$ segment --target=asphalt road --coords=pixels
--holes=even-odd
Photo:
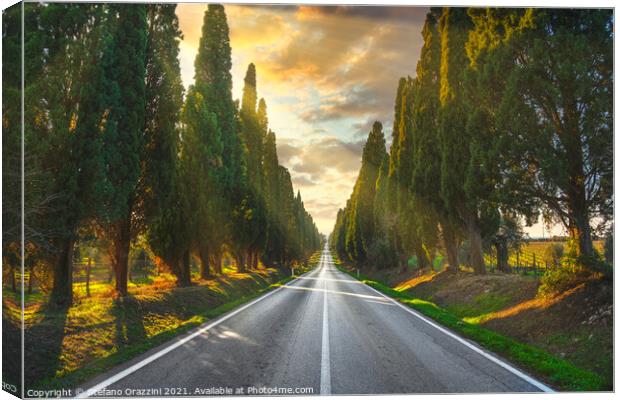
[[[119,396],[146,395],[178,395],[185,396],[214,394],[214,390],[229,390],[228,394],[261,394],[368,394],[415,393],[537,392],[546,387],[497,358],[418,315],[336,269],[329,254],[325,250],[318,268],[283,287],[185,336],[168,343],[87,383],[83,387],[101,391],[97,395]]]

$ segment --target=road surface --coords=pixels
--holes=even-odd
[[[191,333],[166,344],[85,384],[83,395],[133,395],[207,395],[217,393],[240,394],[315,394],[461,393],[500,392],[533,392],[549,389],[540,383],[450,332],[398,304],[336,269],[329,252],[325,249],[318,267],[309,273]]]

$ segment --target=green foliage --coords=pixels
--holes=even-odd
[[[144,144],[142,156],[142,173],[138,187],[141,200],[137,205],[141,207],[142,229],[146,230],[148,241],[155,254],[163,259],[170,266],[172,271],[178,272],[181,254],[184,248],[184,242],[188,241],[187,220],[179,208],[186,206],[187,199],[180,196],[184,194],[178,158],[180,148],[178,124],[181,116],[183,90],[178,57],[181,33],[178,26],[178,19],[175,13],[176,5],[155,4],[147,6],[147,21],[149,32],[147,42],[146,65],[146,86],[145,91],[146,103],[144,133]]]
[[[612,67],[613,16],[609,10],[548,10],[536,9],[512,18],[515,28],[498,51],[493,51],[493,57],[508,57],[513,64],[518,62],[518,66],[506,71],[506,87],[502,94],[497,119],[502,134],[506,180],[517,190],[539,200],[547,211],[563,224],[577,243],[581,262],[592,270],[606,272],[596,261],[592,245],[590,218],[595,214],[604,220],[609,219],[613,198],[611,194],[613,125],[611,120],[612,88],[613,84]]]
[[[102,222],[105,231],[109,232],[111,245],[110,254],[116,277],[116,290],[122,295],[127,295],[128,256],[130,243],[136,232],[134,212],[138,197],[138,185],[141,175],[141,167],[140,162],[144,149],[143,135],[146,104],[146,61],[148,28],[146,14],[146,5],[109,5],[107,19],[111,33],[107,38],[103,52],[104,86],[102,91],[106,107],[103,116],[103,156],[106,167],[107,192],[105,198],[105,218]]]
[[[486,272],[482,249],[496,247],[499,270],[508,272],[508,249],[520,241],[522,221],[531,226],[542,213],[546,221],[562,222],[576,245],[574,263],[610,276],[609,263],[601,262],[593,248],[590,222],[595,216],[608,223],[613,197],[611,193],[612,128],[611,98],[613,79],[611,72],[612,13],[608,10],[569,10],[466,8],[431,8],[422,31],[424,42],[414,78],[400,78],[396,95],[391,149],[377,176],[373,211],[374,241],[360,246],[359,215],[370,212],[355,206],[355,189],[345,208],[338,215],[329,243],[342,259],[356,261],[364,247],[371,264],[402,266],[414,255],[421,267],[430,264],[441,240],[450,271],[459,269],[458,249],[462,240],[466,239],[462,260],[480,274]],[[388,261],[381,256],[388,252],[394,256]]]
[[[52,304],[62,306],[70,304],[72,295],[72,265],[76,243],[86,240],[85,233],[95,231],[115,270],[116,291],[127,295],[128,260],[131,241],[143,237],[154,254],[178,276],[180,285],[190,285],[190,259],[196,255],[200,260],[202,277],[220,272],[223,252],[232,251],[239,257],[238,267],[257,267],[271,233],[275,245],[263,262],[300,260],[319,246],[320,236],[300,197],[294,195],[290,177],[278,164],[274,137],[268,140],[268,121],[265,101],[257,101],[255,67],[249,67],[244,102],[240,110],[232,100],[231,51],[226,15],[221,5],[208,6],[196,63],[196,80],[184,100],[179,61],[180,30],[175,5],[39,4],[25,4],[26,40],[25,142],[26,148],[26,224],[27,262],[42,277],[53,276],[52,291]],[[6,261],[14,268],[19,264],[20,231],[20,123],[19,102],[21,77],[16,69],[4,69],[4,137],[4,190],[11,195],[3,197],[4,224],[3,249]],[[4,16],[7,23],[3,31],[4,59],[20,59],[20,11],[18,6]]]
[[[556,296],[571,288],[575,287],[578,283],[583,281],[583,274],[581,274],[573,268],[567,267],[563,267],[559,268],[553,268],[546,270],[540,281],[540,285],[538,289],[538,296],[543,297],[543,298]]]
[[[331,238],[331,244],[341,256],[346,254],[346,258],[362,265],[368,261],[369,254],[373,256],[380,252],[384,253],[383,249],[378,248],[376,244],[378,240],[375,213],[375,203],[377,187],[376,182],[379,176],[381,167],[385,164],[387,156],[384,137],[381,123],[375,122],[363,149],[362,160],[362,165],[351,196],[345,209],[339,211],[334,232]]]
[[[554,267],[561,267],[563,256],[564,258],[564,248],[563,244],[557,243],[552,244],[548,245],[545,251],[545,260],[549,263]]]

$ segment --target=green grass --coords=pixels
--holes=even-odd
[[[127,361],[190,330],[199,326],[209,320],[214,319],[272,290],[285,284],[294,278],[288,276],[275,283],[251,293],[211,309],[204,310],[185,321],[175,328],[167,330],[134,344],[127,345],[104,357],[95,360],[73,372],[66,375],[45,379],[35,384],[33,388],[53,389],[58,388],[75,387],[93,377],[108,370],[112,367]],[[128,337],[134,336],[141,328],[134,324],[128,324],[126,328]],[[134,315],[124,315],[117,318],[130,320]]]
[[[508,295],[499,295],[491,293],[484,293],[475,297],[472,303],[469,304],[455,305],[445,308],[451,313],[462,318],[467,318],[476,317],[500,310],[510,303],[512,296]]]
[[[366,284],[431,318],[446,327],[466,337],[475,341],[483,347],[507,358],[516,364],[543,377],[554,386],[562,390],[571,391],[591,391],[604,390],[605,386],[604,379],[597,374],[579,368],[565,360],[557,358],[541,349],[515,341],[515,340],[474,324],[466,322],[449,311],[431,302],[411,297],[406,292],[395,290],[383,284],[363,277],[359,279]],[[497,296],[480,297],[478,307],[492,309],[507,300]],[[356,278],[356,275],[337,265],[340,270]],[[460,312],[467,312],[466,308]]]
[[[102,294],[80,299],[68,311],[40,309],[28,332],[29,348],[36,360],[31,357],[31,378],[27,380],[29,389],[47,389],[76,387],[91,378],[108,370],[211,320],[216,318],[292,280],[287,270],[275,275],[264,272],[225,275],[210,283],[205,282],[184,288],[170,288],[166,286],[158,286],[135,288],[128,299],[116,300]],[[301,273],[315,267],[317,257],[295,267]]]

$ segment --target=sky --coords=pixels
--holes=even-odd
[[[393,121],[394,99],[399,77],[413,76],[423,42],[421,32],[428,7],[346,6],[226,5],[232,51],[233,98],[240,99],[244,77],[248,64],[252,62],[256,65],[258,95],[266,100],[270,127],[276,134],[279,162],[290,170],[295,190],[300,190],[306,208],[322,233],[329,234],[332,230],[338,209],[343,208],[352,191],[361,162],[362,148],[374,120],[383,123],[385,136],[389,146]],[[186,88],[193,83],[194,67],[206,4],[185,4],[177,5],[177,14],[184,37],[180,49],[182,79]],[[540,223],[527,230],[534,236],[540,236],[543,228]]]

